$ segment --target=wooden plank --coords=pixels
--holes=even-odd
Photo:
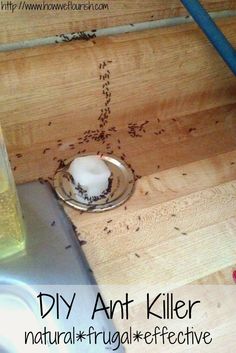
[[[226,268],[220,271],[218,271],[207,276],[199,279],[198,280],[193,282],[192,284],[195,285],[222,285],[222,284],[226,285],[230,285],[234,284],[233,273],[236,269],[236,264],[235,264],[232,266],[226,267]]]
[[[103,230],[104,223],[111,219],[115,219],[111,226],[118,232],[121,225],[120,221],[124,216],[124,222],[132,216],[135,221],[134,228],[139,225],[138,218],[140,210],[149,214],[154,213],[153,218],[158,224],[164,216],[164,222],[168,217],[172,222],[176,222],[176,208],[174,200],[180,198],[208,189],[212,187],[216,187],[222,183],[228,183],[235,179],[236,164],[232,164],[236,162],[236,151],[225,153],[213,157],[177,167],[157,172],[152,175],[144,177],[137,181],[136,185],[135,192],[125,205],[109,212],[92,214],[86,212],[80,217],[77,211],[70,207],[66,207],[67,211],[71,218],[78,218],[78,223],[76,224],[79,228],[82,235],[86,237],[86,240],[92,240],[96,241],[98,231],[102,237],[109,238]],[[163,214],[162,206],[163,202],[167,204],[168,212]],[[159,216],[156,215],[156,207],[160,207]],[[127,210],[123,209],[126,205]]]
[[[208,330],[214,338],[210,349],[206,349],[209,353],[218,352],[233,352],[235,344],[234,330],[236,322],[235,313],[236,306],[234,301],[235,295],[235,286],[233,286],[231,280],[231,285],[227,286],[211,285],[189,285],[171,289],[170,291],[175,299],[180,299],[186,302],[191,298],[191,301],[200,300],[198,309],[194,309],[191,321],[192,327],[195,331]],[[129,306],[129,320],[125,320],[121,319],[120,311],[115,312],[115,326],[121,332],[129,332],[130,326],[136,330],[145,334],[145,332],[153,332],[156,326],[160,321],[160,325],[157,329],[166,325],[167,330],[170,330],[170,325],[173,331],[177,332],[182,329],[184,330],[189,320],[185,319],[180,320],[173,316],[171,319],[165,316],[158,298],[152,308],[152,312],[161,315],[162,319],[152,316],[147,319],[147,292],[153,302],[159,293],[167,293],[168,289],[165,289],[158,284],[151,286],[143,283],[142,287],[125,285],[121,286],[101,286],[99,287],[108,303],[112,299],[114,303],[116,299],[125,298],[125,293],[129,293],[129,298],[135,300]],[[160,341],[156,344],[148,344],[144,341],[140,341],[138,347],[134,343],[124,345],[127,353],[137,352],[153,353],[157,351],[157,346]],[[180,350],[177,346],[171,352],[198,352],[199,347],[190,344],[188,348],[181,345]],[[169,344],[163,344],[161,351],[167,353],[170,351]]]
[[[187,284],[199,278],[199,276],[203,277],[220,270],[228,266],[235,264],[236,260],[235,253],[235,230],[236,218],[232,219],[189,233],[187,237],[182,235],[161,244],[156,244],[144,249],[132,249],[132,253],[127,256],[118,257],[114,251],[112,260],[97,264],[92,268],[99,284],[132,284],[143,285],[145,283],[152,285],[158,284],[161,286],[170,286],[174,284],[181,285]],[[217,244],[217,248],[213,247]],[[139,258],[135,255],[138,254]]]
[[[208,159],[157,173],[139,180],[135,193],[126,205],[127,209],[123,206],[112,211],[100,214],[81,214],[66,206],[66,211],[78,230],[80,239],[87,242],[83,248],[99,284],[150,284],[156,284],[168,286],[188,284],[210,275],[209,284],[212,275],[221,270],[236,263],[235,250],[235,212],[236,184],[235,180],[236,164],[232,164],[236,158],[236,152],[231,152]],[[224,278],[219,273],[217,283],[224,283]],[[201,283],[209,283],[207,279]],[[160,180],[154,179],[157,176]],[[145,195],[148,189],[149,194]]]
[[[54,10],[30,10],[20,7],[21,0],[17,0],[14,2],[17,6],[13,13],[9,7],[8,12],[4,6],[1,10],[0,23],[1,30],[0,37],[0,43],[6,43],[38,38],[52,36],[63,33],[68,33],[87,30],[117,26],[118,25],[134,23],[160,19],[188,15],[179,0],[146,0],[145,2],[140,0],[135,1],[119,0],[92,0],[90,4],[107,5],[101,10],[79,10],[81,11],[64,10],[58,11]],[[209,11],[214,11],[236,9],[235,1],[231,0],[203,0],[202,2]],[[41,1],[32,0],[27,6],[36,5],[42,3]],[[63,0],[60,0],[53,3],[59,4],[68,3]],[[52,5],[52,1],[46,2]]]
[[[105,129],[116,126],[117,130],[107,140],[116,154],[126,153],[128,162],[133,165],[138,174],[149,175],[155,172],[157,164],[165,169],[233,150],[235,146],[236,83],[234,77],[194,24],[175,27],[130,34],[83,43],[69,43],[56,46],[50,46],[0,54],[0,119],[7,139],[10,156],[17,181],[22,182],[42,177],[52,176],[58,164],[57,160],[71,157],[80,151],[97,152],[108,152],[106,145],[91,139],[81,145],[78,138],[83,137],[88,128],[99,129],[99,116],[107,101],[103,93],[105,81],[99,79],[109,69],[109,92],[111,96],[109,121]],[[229,18],[218,22],[231,41],[236,44],[236,18]],[[131,138],[129,124],[149,121],[141,138]],[[99,67],[105,60],[108,64],[104,69]],[[120,151],[117,143],[119,137],[122,147]],[[22,156],[18,159],[19,152]]]

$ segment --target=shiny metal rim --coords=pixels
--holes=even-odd
[[[81,154],[65,161],[65,166],[58,170],[54,177],[54,187],[57,194],[60,199],[70,206],[81,211],[92,212],[101,212],[113,209],[119,206],[125,202],[132,194],[134,190],[135,180],[133,173],[124,161],[112,155],[98,155],[108,166],[112,173],[112,184],[110,192],[106,196],[105,198],[91,203],[82,202],[78,201],[75,197],[75,191],[73,187],[71,182],[65,176],[71,163],[75,158],[79,157],[90,156],[94,156],[94,153],[88,153],[86,154]]]

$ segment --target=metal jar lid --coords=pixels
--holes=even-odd
[[[124,161],[112,155],[95,155],[92,153],[87,154],[80,154],[80,155],[69,159],[65,161],[65,165],[57,171],[54,177],[54,184],[55,190],[60,199],[61,199],[67,204],[72,207],[82,211],[93,212],[100,212],[113,209],[124,203],[132,194],[134,189],[135,179],[131,170]],[[109,190],[100,199],[91,201],[89,202],[80,198],[78,200],[78,192],[68,175],[68,170],[71,162],[78,157],[84,157],[87,156],[95,156],[101,158],[106,164],[110,170],[111,174],[109,186]]]

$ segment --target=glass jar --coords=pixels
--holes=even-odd
[[[0,259],[5,258],[20,252],[25,249],[25,228],[22,214],[16,190],[16,188],[9,161],[8,158],[5,142],[4,144],[3,134],[0,125]]]

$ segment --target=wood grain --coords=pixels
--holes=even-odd
[[[76,228],[79,239],[84,241],[83,249],[99,285],[112,284],[134,285],[135,290],[143,290],[144,286],[157,285],[162,289],[172,290],[188,284],[233,284],[232,272],[236,267],[236,119],[236,86],[235,79],[195,25],[187,25],[84,42],[67,44],[0,54],[0,119],[6,135],[12,165],[17,182],[22,182],[53,175],[59,160],[75,155],[84,150],[106,152],[107,147],[94,140],[81,144],[79,138],[83,137],[86,130],[99,128],[98,118],[106,102],[103,92],[100,67],[105,61],[110,72],[111,112],[107,129],[114,126],[118,129],[108,140],[115,154],[119,156],[125,153],[127,160],[142,178],[137,181],[135,193],[125,205],[109,212],[98,214],[81,214],[68,207],[64,208]],[[236,19],[232,18],[217,21],[232,43],[236,45]],[[141,137],[131,138],[129,124],[134,123],[139,125],[147,121],[145,131],[141,130]]]
[[[83,137],[86,130],[99,128],[98,119],[107,102],[103,93],[104,80],[100,80],[101,71],[100,66],[104,61],[108,62],[111,99],[109,106],[111,111],[107,128],[115,126],[118,130],[108,139],[112,149],[116,155],[126,154],[126,158],[139,175],[149,175],[155,172],[158,164],[162,170],[234,150],[235,143],[236,82],[234,77],[195,25],[184,25],[175,27],[129,34],[87,42],[73,43],[17,51],[0,54],[0,75],[1,79],[0,96],[0,119],[5,133],[11,160],[17,182],[22,182],[53,175],[60,159],[65,159],[75,155],[84,150],[91,152],[107,152],[106,145],[92,140],[87,143],[79,144],[78,138]],[[231,18],[218,21],[220,26],[232,42],[236,44],[236,18]],[[129,123],[141,123],[149,121],[141,138],[132,138],[129,133]],[[118,147],[117,139],[121,140],[121,151]]]
[[[233,271],[235,271],[236,269],[236,263],[232,266],[226,267],[226,268],[220,271],[216,271],[216,272],[209,275],[205,277],[201,278],[196,281],[195,281],[191,284],[196,285],[220,285],[222,284],[227,285],[231,285],[234,283],[233,280]]]
[[[173,288],[200,280],[195,283],[233,283],[232,274],[232,269],[236,261],[236,250],[235,236],[236,221],[235,217],[236,197],[236,151],[173,168],[144,177],[138,181],[135,193],[126,204],[126,211],[123,206],[112,211],[98,214],[81,214],[66,206],[66,211],[79,231],[79,239],[87,241],[83,248],[99,284],[115,284],[156,285],[156,284]],[[217,272],[226,269],[225,274]],[[145,195],[148,189],[149,194]]]
[[[98,11],[92,10],[71,11],[69,10],[59,11],[39,11],[34,10],[28,11],[23,9],[12,12],[2,10],[0,16],[0,25],[1,29],[0,36],[0,43],[6,43],[32,39],[51,36],[63,33],[68,33],[87,30],[117,26],[118,25],[134,23],[160,19],[188,15],[179,0],[145,0],[145,2],[140,0],[133,1],[121,0],[92,0],[91,4],[108,4],[110,8]],[[203,0],[202,2],[209,11],[214,11],[236,9],[235,1],[231,0]],[[64,0],[60,0],[53,3],[60,4],[66,3]],[[33,5],[41,2],[33,0],[29,3]],[[14,4],[20,5],[20,0],[16,0]],[[49,1],[46,3],[50,4],[54,1]],[[79,4],[80,2],[74,2]]]
[[[58,160],[70,157],[84,151],[107,152],[107,145],[93,140],[80,144],[80,138],[84,136],[86,130],[99,128],[98,118],[107,101],[104,97],[100,67],[105,61],[110,74],[110,91],[112,95],[109,105],[111,112],[106,130],[115,126],[117,130],[107,139],[115,155],[121,156],[125,152],[125,158],[142,178],[137,181],[134,195],[122,206],[112,211],[98,214],[82,214],[64,205],[67,213],[75,227],[91,269],[100,287],[105,284],[112,285],[103,287],[102,293],[107,300],[111,292],[116,295],[124,293],[122,285],[130,292],[141,293],[152,286],[163,291],[178,289],[189,284],[204,288],[206,284],[233,284],[232,272],[236,267],[236,118],[236,86],[235,79],[222,62],[200,32],[193,24],[97,40],[84,43],[72,43],[51,47],[19,51],[0,55],[0,118],[6,135],[12,166],[18,182],[28,181],[40,177],[51,177],[58,165]],[[150,322],[144,322],[140,311],[145,303],[141,299],[133,309],[133,323],[145,330],[153,329]],[[232,42],[236,44],[236,20],[232,18],[219,21],[221,27]],[[145,129],[138,130],[139,137],[132,137],[130,133],[130,122],[139,125],[146,122]],[[224,321],[231,328],[236,326],[229,311]],[[141,352],[156,352],[156,346],[152,351],[148,345]],[[121,331],[125,326],[116,320],[116,327]],[[190,295],[189,286],[181,291]],[[134,346],[127,349],[129,353],[134,352]],[[202,328],[202,317],[197,327]],[[213,299],[217,302],[217,290]],[[220,352],[226,348],[219,345]],[[219,336],[223,335],[221,327]]]

